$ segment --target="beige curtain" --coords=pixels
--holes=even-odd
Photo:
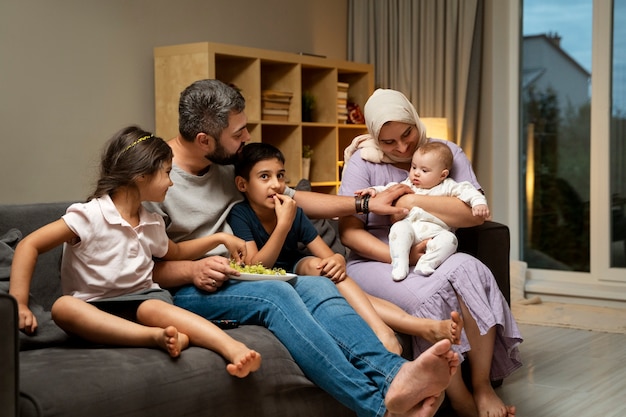
[[[477,144],[480,97],[484,0],[349,0],[348,22],[348,54],[350,60],[374,64],[376,88],[390,88],[402,91],[413,103],[421,117],[447,117],[450,138],[462,147],[471,161]]]

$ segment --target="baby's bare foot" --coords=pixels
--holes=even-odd
[[[181,354],[182,350],[186,349],[189,344],[189,340],[188,336],[184,334],[179,332],[174,326],[169,326],[162,330],[161,336],[157,337],[156,341],[158,346],[164,350],[172,357],[177,357]]]
[[[435,344],[414,360],[406,363],[402,366],[390,386],[385,398],[385,404],[389,412],[405,414],[428,398],[438,398],[449,384],[452,376],[456,372],[460,362],[457,354],[451,350],[451,343],[447,338]]]
[[[261,355],[257,352],[253,350],[248,350],[238,355],[236,360],[231,363],[227,365],[227,372],[232,375],[237,377],[242,378],[246,376],[251,372],[258,370],[261,364]]]

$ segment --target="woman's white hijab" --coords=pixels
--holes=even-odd
[[[415,125],[418,131],[420,146],[427,142],[426,129],[412,103],[399,91],[388,89],[377,89],[370,97],[364,107],[364,115],[368,133],[356,137],[344,152],[344,164],[347,164],[348,160],[357,149],[361,149],[361,156],[364,160],[375,163],[410,162],[411,158],[400,159],[384,153],[379,146],[378,138],[381,129],[385,123],[392,121]]]

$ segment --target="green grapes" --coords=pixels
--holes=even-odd
[[[237,264],[234,260],[230,260],[230,267],[242,273],[250,274],[271,275],[286,275],[286,271],[282,268],[266,268],[260,263],[252,265],[241,265]]]

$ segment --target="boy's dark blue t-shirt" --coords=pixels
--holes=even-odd
[[[288,272],[293,272],[293,268],[298,261],[306,255],[298,250],[298,243],[309,244],[319,235],[314,226],[304,213],[302,209],[298,207],[295,219],[285,241],[274,267],[283,268]],[[255,241],[256,245],[259,250],[263,247],[268,240],[270,236],[263,227],[260,221],[252,209],[248,201],[237,203],[231,210],[228,217],[228,221],[235,235],[246,241]]]

